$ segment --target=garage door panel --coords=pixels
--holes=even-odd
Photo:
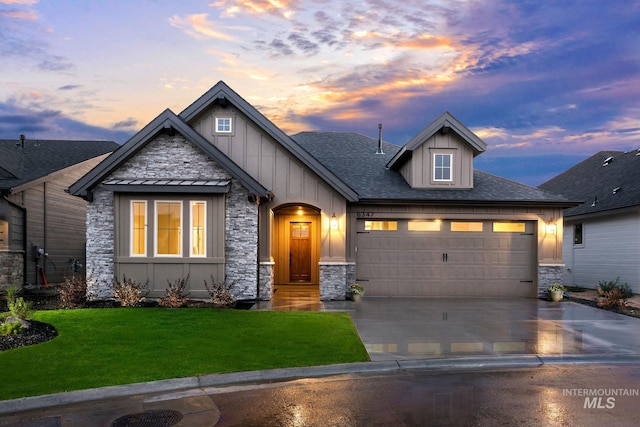
[[[415,232],[407,230],[407,221],[398,220],[397,231],[375,231],[357,234],[357,278],[366,286],[368,295],[403,296],[532,296],[535,244],[534,223],[526,223],[528,233],[493,232],[492,221],[485,221],[482,232],[451,232],[447,221],[443,221],[440,232]]]

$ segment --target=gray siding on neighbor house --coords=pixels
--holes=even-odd
[[[42,285],[42,277],[37,273],[36,262],[31,255],[31,246],[34,245],[44,249],[47,255],[39,259],[38,264],[44,271],[47,281],[51,283],[59,283],[73,274],[70,260],[79,259],[84,266],[85,260],[85,225],[86,202],[65,192],[68,187],[101,161],[106,156],[100,156],[59,171],[37,180],[17,187],[16,192],[7,198],[14,203],[26,209],[26,235],[25,242],[27,247],[26,262],[26,283]],[[21,222],[16,222],[12,227],[11,234],[22,233],[18,228],[23,226]]]
[[[563,249],[563,257],[566,265],[564,278],[565,284],[595,288],[601,280],[609,281],[619,277],[622,283],[627,282],[632,289],[634,293],[640,293],[640,216],[637,210],[626,214],[604,216],[581,220],[565,219],[564,238],[566,244]],[[573,244],[574,223],[582,223],[583,244],[579,245]]]

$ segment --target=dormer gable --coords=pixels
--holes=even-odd
[[[400,173],[412,188],[424,188],[469,189],[473,188],[473,158],[485,151],[488,145],[448,112],[444,113],[403,146],[393,158],[387,163],[387,167]]]

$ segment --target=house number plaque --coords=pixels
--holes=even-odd
[[[357,212],[357,218],[370,218],[374,216],[374,213],[372,212]]]

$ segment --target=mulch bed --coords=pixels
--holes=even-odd
[[[567,296],[563,299],[570,301],[589,306],[605,310],[620,314],[629,316],[631,317],[640,318],[640,310],[634,307],[630,306],[618,308],[608,307],[602,307],[598,306],[597,302],[593,300],[589,299],[580,298],[575,296]]]

